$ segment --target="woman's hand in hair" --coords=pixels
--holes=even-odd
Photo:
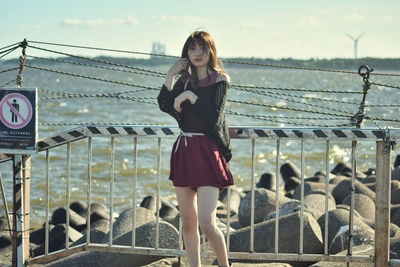
[[[176,62],[170,69],[168,72],[168,75],[173,76],[177,75],[178,74],[183,70],[187,70],[189,66],[189,62],[188,58],[182,58]]]
[[[164,84],[170,92],[172,89],[172,88],[174,77],[182,71],[188,69],[189,64],[189,60],[186,58],[182,58],[176,62],[170,69],[167,74]]]

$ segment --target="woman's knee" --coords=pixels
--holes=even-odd
[[[182,226],[185,231],[192,231],[196,230],[196,232],[198,228],[198,224],[197,217],[195,216],[182,216]]]
[[[208,236],[214,234],[216,231],[217,230],[216,227],[215,222],[214,224],[211,220],[203,221],[205,220],[201,221],[200,222],[200,228],[203,233]]]

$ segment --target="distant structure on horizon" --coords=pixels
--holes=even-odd
[[[349,34],[347,33],[345,33],[346,35],[354,41],[354,58],[357,59],[358,57],[358,42],[360,38],[364,35],[364,33],[360,34],[357,38],[355,38]]]
[[[152,52],[150,53],[154,54],[158,54],[165,55],[166,53],[166,46],[163,44],[159,42],[153,42],[152,45]],[[155,58],[157,56],[153,56],[152,54],[151,58]]]

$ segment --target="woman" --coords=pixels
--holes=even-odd
[[[216,226],[216,207],[219,191],[225,187],[233,184],[233,178],[227,164],[231,157],[230,141],[228,129],[225,117],[225,106],[229,84],[229,76],[220,67],[218,63],[214,41],[208,33],[203,31],[196,31],[189,36],[183,47],[182,58],[171,67],[158,97],[159,106],[162,111],[168,113],[176,119],[181,130],[181,134],[174,144],[171,154],[171,162],[170,179],[174,184],[178,201],[179,209],[183,224],[183,236],[191,267],[201,266],[200,257],[200,241],[198,225],[207,237],[217,257],[219,266],[229,266],[226,247],[223,234]],[[173,86],[174,77],[179,74],[182,75]]]

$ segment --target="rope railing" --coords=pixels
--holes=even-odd
[[[19,45],[16,46],[3,51],[0,51],[0,58],[2,58],[11,53],[20,47],[19,46]]]
[[[392,118],[374,118],[365,114],[365,108],[367,104],[365,97],[366,93],[364,84],[364,91],[354,90],[330,90],[298,88],[285,88],[266,86],[235,84],[231,84],[232,89],[282,100],[289,102],[307,106],[307,108],[302,108],[283,105],[273,105],[248,101],[227,99],[231,103],[257,106],[265,108],[269,108],[307,113],[312,113],[324,116],[331,116],[336,118],[319,118],[284,116],[278,118],[293,120],[350,120],[352,125],[360,125],[363,120],[370,120],[376,124],[375,121],[400,122],[400,120]],[[108,79],[63,71],[31,65],[26,65],[28,68],[81,78],[134,87],[141,89],[115,93],[105,93],[89,94],[57,92],[41,89],[40,92],[52,95],[55,97],[41,97],[40,101],[53,100],[63,98],[84,98],[93,97],[122,99],[142,103],[156,105],[154,97],[141,97],[127,96],[122,94],[142,92],[147,90],[158,91],[160,88],[116,80]],[[44,60],[93,68],[144,75],[148,75],[156,77],[166,77],[165,73],[143,68],[121,64],[104,60],[81,56],[77,56],[71,54],[39,47],[24,42],[25,47],[27,47],[79,59],[108,65],[117,66],[117,68],[55,58],[47,58],[30,55],[28,57],[40,60]],[[306,92],[340,94],[364,94],[363,100],[360,106],[360,111],[356,114],[341,110],[340,112],[335,108],[328,107],[325,105],[315,104],[314,101],[318,101],[328,103],[337,103],[349,105],[360,105],[356,102],[317,97],[297,95],[289,93],[290,91],[295,92]],[[278,123],[287,123],[295,125],[310,126],[316,126],[315,124],[311,124],[292,122],[284,122],[276,120],[277,116],[269,116],[253,114],[245,114],[232,111],[228,112],[233,115],[250,117]],[[229,60],[225,60],[225,62],[231,63],[278,67],[297,68],[297,67],[258,63]],[[316,70],[338,72],[353,74],[358,72],[308,68],[298,67],[304,70]],[[376,82],[368,82],[369,85],[381,86],[391,88],[400,89],[400,87]],[[368,104],[369,107],[400,107],[398,104]],[[16,46],[10,45],[3,48],[5,53],[22,46],[23,42]],[[134,51],[130,51],[107,49],[99,49],[102,51],[108,51],[138,54]],[[0,70],[0,74],[18,69],[18,67]],[[94,47],[85,47],[70,45],[65,46],[79,48],[98,49]],[[161,56],[167,56],[151,53],[141,53],[142,55]],[[38,42],[33,41],[30,43],[50,44],[50,43]],[[51,43],[53,45],[58,45],[63,46],[62,44]],[[174,56],[168,56],[166,57],[179,58]],[[324,124],[323,127],[331,127]],[[1,87],[8,85],[11,81]]]
[[[29,68],[46,71],[60,74],[67,75],[80,78],[83,78],[95,80],[109,83],[118,84],[128,86],[141,88],[146,89],[154,90],[154,87],[139,85],[131,83],[120,81],[105,79],[97,77],[84,75],[78,74],[62,71],[46,68],[35,66],[30,65],[26,65],[27,68]]]
[[[114,52],[131,54],[140,55],[153,56],[173,58],[181,58],[178,56],[168,55],[162,54],[133,51],[126,50],[112,49],[103,48],[86,46],[66,44],[55,43],[51,42],[35,41],[28,41],[31,43],[41,44],[55,46],[67,47],[74,48],[87,49],[101,51]],[[222,62],[236,64],[267,67],[280,68],[296,69],[301,70],[318,71],[331,72],[337,73],[352,74],[359,74],[354,71],[350,71],[329,69],[317,68],[301,67],[281,65],[273,64],[259,63],[238,61],[236,60],[221,59]],[[400,76],[400,74],[388,73],[373,73],[373,75],[390,76]]]
[[[140,70],[144,72],[152,73],[161,75],[165,75],[164,73],[147,69],[139,68],[112,62],[104,60],[96,59],[87,57],[79,56],[67,53],[51,50],[38,47],[29,45],[27,45],[31,48],[53,53],[71,57],[81,59],[99,63],[101,63],[116,66],[131,69]]]
[[[63,60],[51,58],[46,58],[34,56],[28,56],[28,57],[37,59],[50,61],[64,63],[68,64],[77,65],[93,68],[116,71],[119,72],[131,73],[143,75],[148,75],[156,77],[164,77],[167,75],[160,73],[152,73],[150,72],[151,70],[129,66],[132,69],[136,69],[139,71],[128,70],[120,68],[115,68],[103,66],[88,64],[80,62],[78,62]]]

